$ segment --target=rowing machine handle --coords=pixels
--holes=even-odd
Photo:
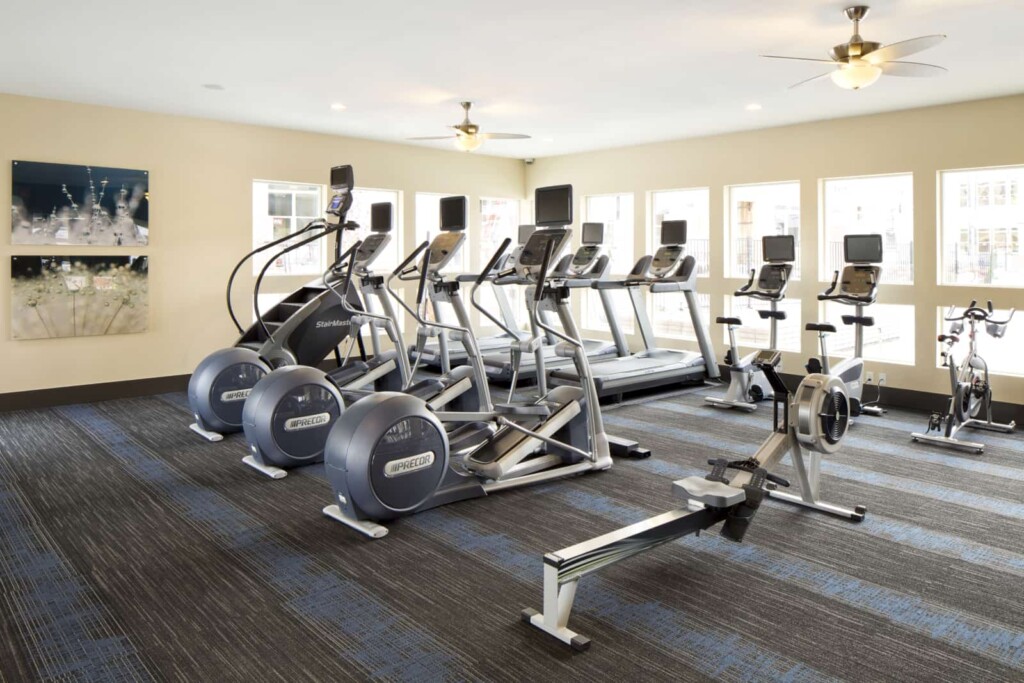
[[[555,246],[554,241],[549,240],[546,245],[545,251],[541,266],[540,274],[536,284],[534,298],[536,302],[540,302],[543,297],[544,289],[544,284],[546,280],[551,259]]]
[[[504,254],[511,242],[511,238],[505,238],[486,266],[481,272],[475,283],[477,285],[483,283],[489,274],[497,264],[500,259]]]

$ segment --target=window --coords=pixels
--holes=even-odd
[[[324,203],[322,186],[281,182],[253,181],[253,249],[257,248],[302,229],[311,221],[322,215]],[[306,275],[321,274],[326,267],[326,249],[325,240],[316,240],[276,259],[267,272],[267,276]],[[271,249],[253,258],[253,272],[256,276],[276,250]],[[285,242],[277,251],[287,246]]]
[[[440,230],[440,200],[445,197],[453,195],[429,193],[416,193],[415,200],[416,219],[415,224],[415,233],[417,245],[425,240],[432,240]],[[460,273],[469,272],[470,231],[467,226],[465,232],[466,238],[459,252],[445,268],[445,272]]]
[[[512,243],[506,253],[510,253],[516,247],[520,220],[520,201],[513,199],[500,199],[482,198],[480,202],[480,222],[478,264],[474,271],[481,271],[487,264],[505,238],[511,238]],[[527,327],[524,288],[517,286],[503,286],[501,290],[505,295],[521,327]],[[478,295],[480,303],[491,312],[498,311],[493,288],[489,286],[482,286]],[[481,323],[490,326],[490,321],[481,315]],[[465,292],[468,299],[469,290]]]
[[[727,188],[729,229],[726,247],[726,268],[728,276],[747,279],[751,269],[758,270],[762,264],[761,253],[761,237],[771,235],[791,235],[795,237],[797,259],[794,265],[792,279],[800,279],[800,187],[799,182],[785,182],[764,184],[731,186]]]
[[[915,307],[911,305],[887,304],[874,304],[865,308],[865,315],[874,318],[874,326],[864,328],[864,356],[865,360],[911,365],[915,364]],[[855,307],[833,302],[824,302],[821,321],[831,322],[837,327],[837,334],[829,335],[827,341],[830,356],[844,358],[854,354],[855,326],[842,324],[842,315],[854,315]],[[820,346],[815,350],[815,355],[820,354]]]
[[[1024,182],[1024,166],[949,171],[940,172],[941,245],[940,250],[940,283],[947,285],[987,285],[1003,287],[1024,287],[1024,260],[1020,247],[1021,237],[1024,232],[1024,209],[1019,198],[1019,185]]]
[[[913,174],[892,175],[827,179],[823,181],[823,236],[820,242],[819,279],[824,282],[830,281],[834,271],[843,269],[843,237],[850,234],[878,233],[883,236],[882,282],[893,284],[913,284],[914,267],[913,258]]]
[[[660,228],[663,220],[687,220],[687,238],[686,253],[694,256],[697,262],[698,277],[707,277],[710,272],[710,250],[709,211],[710,193],[707,188],[658,191],[651,192],[651,231],[649,235],[649,252],[653,253],[660,244]]]
[[[400,225],[401,196],[399,191],[364,188],[354,188],[352,206],[347,217],[360,225],[360,229],[350,232],[344,232],[342,249],[347,249],[357,241],[365,239],[371,232],[371,204],[386,202],[392,205],[392,217],[391,239],[383,251],[371,265],[370,269],[374,272],[389,273],[395,269],[405,255],[402,250],[401,243],[402,231]]]
[[[652,324],[655,336],[692,341],[697,341],[697,337],[687,305],[685,297],[682,292],[652,294]],[[697,293],[698,315],[705,325],[705,329],[710,329],[710,295],[706,293]]]
[[[626,275],[635,264],[634,247],[634,197],[632,193],[613,194],[588,196],[584,198],[584,222],[599,222],[604,224],[604,243],[611,261],[609,275],[613,277]],[[589,290],[584,293],[583,318],[583,327],[592,330],[606,330],[609,324],[598,293]],[[634,315],[631,304],[623,292],[613,290],[611,297],[617,321],[625,333],[632,333],[634,329]]]
[[[728,317],[739,317],[743,324],[735,329],[736,341],[738,346],[759,349],[768,349],[770,345],[770,321],[760,317],[757,310],[770,310],[770,302],[759,300],[749,297],[737,297],[728,294],[725,299],[725,310]],[[786,319],[777,322],[777,350],[797,352],[801,351],[801,300],[788,298],[779,302],[778,310],[786,314]],[[729,338],[727,325],[718,325],[722,331],[722,339],[728,349]],[[835,350],[836,343],[830,343],[830,356]],[[828,340],[833,342],[834,337]]]
[[[987,362],[990,375],[1024,376],[1024,357],[1019,350],[1024,347],[1024,329],[1016,315],[1007,327],[1003,337],[996,339],[986,334],[984,325],[979,325],[977,339],[978,353]],[[969,340],[967,334],[961,334],[959,342],[953,346],[953,359],[958,366],[962,361],[969,350]],[[949,307],[940,307],[937,311],[937,334],[948,333],[951,323],[944,321]],[[944,361],[939,354],[945,349],[945,344],[936,342],[936,365],[941,367]],[[996,319],[1005,319],[1008,314],[1007,309],[996,309]],[[997,388],[994,393],[994,400],[1005,401],[1007,397],[999,397]],[[963,306],[955,308],[956,313],[962,313]]]

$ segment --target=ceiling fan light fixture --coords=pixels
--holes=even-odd
[[[483,143],[484,139],[478,135],[458,134],[455,139],[455,146],[460,150],[468,152],[474,151],[480,147]]]
[[[860,59],[856,59],[842,64],[836,70],[831,73],[831,79],[839,87],[850,90],[858,90],[869,86],[876,82],[882,74],[881,68]]]

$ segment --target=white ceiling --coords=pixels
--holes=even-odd
[[[760,59],[761,53],[817,57],[849,38],[851,26],[840,11],[851,2],[828,0],[641,0],[614,3],[589,0],[519,0],[514,2],[430,0],[290,0],[108,0],[46,0],[9,5],[0,24],[0,92],[396,141],[412,136],[439,134],[460,119],[459,99],[477,100],[474,119],[486,131],[528,133],[533,141],[490,141],[480,152],[525,158],[914,107],[1024,92],[1024,0],[876,0],[861,32],[866,39],[887,43],[932,33],[947,33],[946,42],[911,59],[946,66],[950,73],[938,79],[883,78],[870,89],[854,92],[840,90],[827,79],[789,92],[786,86],[822,72],[821,65]],[[751,101],[763,104],[762,112],[745,111]],[[225,91],[204,90],[203,84],[223,84]],[[349,107],[339,114],[329,108],[336,101]]]

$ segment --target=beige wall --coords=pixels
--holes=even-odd
[[[11,159],[145,169],[150,172],[150,245],[145,248],[84,248],[11,246],[9,236],[0,263],[0,354],[0,393],[190,373],[204,355],[235,340],[223,303],[223,289],[234,262],[252,246],[252,179],[265,179],[326,184],[331,166],[346,163],[354,165],[357,185],[403,191],[403,248],[413,244],[414,195],[416,191],[470,194],[471,225],[478,225],[479,196],[522,198],[524,185],[523,165],[520,161],[394,144],[28,98],[0,95],[0,188],[10,188]],[[10,255],[144,253],[150,256],[150,329],[143,334],[27,341],[10,340]],[[251,290],[251,269],[245,269],[237,284],[236,304],[246,311],[245,290]],[[309,278],[277,279],[266,291],[287,291]],[[0,215],[10,216],[10,192],[0,189]]]
[[[537,160],[526,172],[527,190],[550,184],[573,183],[580,217],[584,195],[619,192],[634,192],[636,256],[645,249],[648,219],[648,191],[709,186],[712,277],[700,280],[700,290],[711,294],[711,320],[724,313],[724,299],[744,281],[723,277],[726,185],[797,180],[801,182],[801,242],[802,280],[791,284],[788,296],[802,300],[802,318],[805,322],[819,319],[815,295],[824,288],[817,275],[818,187],[821,178],[905,172],[914,174],[915,286],[882,285],[878,302],[916,305],[916,366],[869,362],[867,369],[886,373],[889,386],[945,393],[949,378],[935,366],[936,308],[973,299],[994,299],[998,305],[1024,307],[1022,290],[937,286],[937,170],[1024,163],[1024,95],[969,103],[668,142]],[[996,377],[993,383],[996,400],[1024,403],[1024,377]],[[801,353],[786,353],[783,361],[790,372],[798,372],[808,356],[817,353],[814,333],[803,332]],[[720,326],[712,324],[711,333],[720,361],[725,353]],[[694,348],[696,344],[662,339],[663,344]]]

